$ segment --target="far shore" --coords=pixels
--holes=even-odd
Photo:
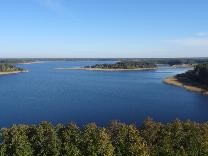
[[[164,80],[162,81],[167,84],[172,85],[179,87],[185,88],[186,90],[194,92],[201,93],[205,95],[208,95],[208,90],[200,87],[200,86],[189,84],[191,85],[185,84],[177,79],[176,77],[169,77]]]
[[[44,63],[44,61],[35,61],[31,62],[19,63],[17,64],[35,64]]]
[[[81,70],[96,71],[140,71],[151,70],[155,70],[158,68],[142,68],[128,69],[109,69],[95,68],[85,68],[81,67],[79,68],[57,68],[55,69],[62,70]]]
[[[0,72],[0,75],[6,75],[15,74],[27,72],[29,71],[13,71],[11,72]]]
[[[192,64],[176,64],[178,65],[173,65],[170,67],[177,68],[193,68],[195,66]]]

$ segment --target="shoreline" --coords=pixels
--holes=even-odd
[[[193,68],[195,66],[191,64],[179,64],[177,65],[173,65],[170,67],[175,68]]]
[[[113,72],[116,71],[114,72],[119,71],[140,71],[151,70],[155,70],[158,68],[143,68],[129,69],[108,69],[94,68],[86,68],[80,67],[82,68],[57,68],[55,69],[62,70],[80,70],[95,71],[111,71]]]
[[[29,62],[21,63],[17,63],[20,64],[24,65],[31,64],[35,64],[44,63],[44,61],[32,61],[34,62]]]
[[[208,95],[208,90],[200,87],[200,86],[195,85],[193,84],[194,85],[189,85],[184,83],[180,81],[175,77],[169,77],[163,80],[163,82],[167,84],[183,88],[189,91],[200,93],[204,95]]]
[[[17,74],[22,73],[29,72],[27,70],[25,71],[19,71],[5,72],[0,72],[0,76],[3,75]]]

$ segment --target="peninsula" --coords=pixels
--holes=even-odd
[[[207,95],[208,95],[208,63],[204,63],[202,64],[196,65],[193,70],[190,70],[185,73],[176,75],[177,76],[166,78],[164,81],[164,83],[177,86],[180,87],[182,87],[190,91],[197,92]]]
[[[0,75],[15,74],[23,72],[24,72],[26,71],[22,68],[16,67],[15,65],[11,64],[3,63],[5,64],[0,64]]]

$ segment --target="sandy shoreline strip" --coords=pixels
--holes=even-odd
[[[208,95],[208,90],[205,89],[200,87],[201,86],[188,85],[181,82],[175,77],[169,77],[163,80],[163,82],[167,84],[172,85],[179,87],[184,88],[189,91],[201,93],[207,95]]]
[[[27,72],[29,71],[13,71],[11,72],[0,72],[0,75],[6,75],[15,74]]]
[[[27,64],[35,64],[44,63],[44,61],[35,61],[31,62],[19,63],[17,64],[24,64],[22,65]]]
[[[81,70],[96,71],[141,71],[150,70],[154,70],[158,68],[144,68],[130,69],[108,69],[94,68],[57,68],[55,69],[62,70]]]

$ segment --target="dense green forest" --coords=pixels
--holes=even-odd
[[[3,128],[1,131],[1,141],[0,148],[1,156],[28,156],[32,155],[37,156],[101,156],[177,156],[204,156],[208,155],[208,123],[197,123],[189,121],[185,121],[185,122],[177,120],[171,123],[165,124],[153,121],[151,118],[144,121],[141,127],[137,128],[134,124],[128,125],[115,121],[111,122],[107,127],[99,127],[92,123],[80,128],[73,123],[66,125],[59,124],[55,126],[47,122],[43,122],[38,125],[14,125],[10,128]]]
[[[180,80],[184,82],[191,83],[198,83],[208,88],[208,63],[204,63],[202,64],[196,65],[193,70],[190,70],[185,73],[181,74],[178,74],[176,77]]]
[[[19,71],[23,71],[23,69],[15,66],[16,65],[4,63],[0,63],[0,72],[10,72]]]
[[[107,69],[131,69],[146,68],[156,68],[156,64],[147,62],[133,61],[120,61],[122,62],[117,62],[114,64],[98,64],[90,66],[85,66],[85,68],[92,68]]]

